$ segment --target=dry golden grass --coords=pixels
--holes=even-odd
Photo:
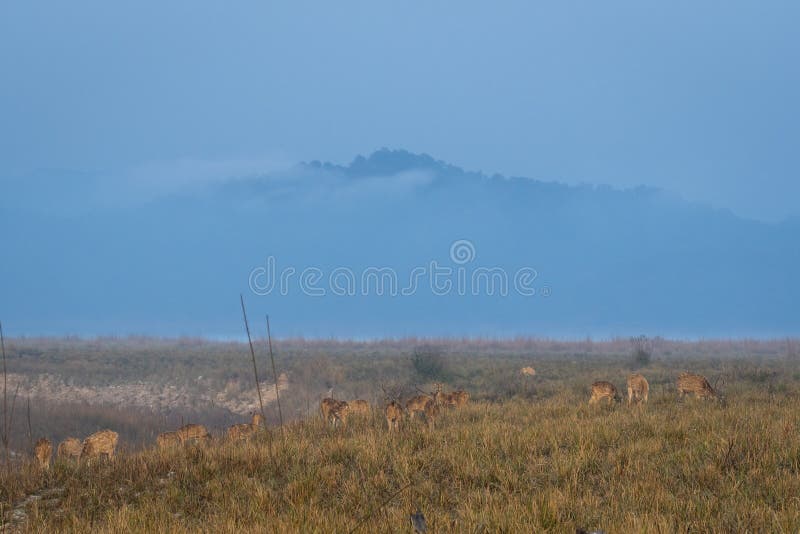
[[[728,405],[691,399],[678,402],[675,390],[652,394],[648,406],[633,410],[622,404],[589,408],[584,395],[567,392],[539,401],[474,402],[457,411],[443,411],[433,431],[421,421],[403,421],[398,433],[387,433],[384,414],[334,430],[317,418],[288,426],[284,436],[275,431],[270,449],[267,435],[261,432],[251,441],[214,443],[160,451],[153,449],[87,467],[59,461],[46,473],[27,467],[2,480],[2,501],[18,503],[30,494],[55,495],[29,504],[26,519],[15,526],[27,531],[238,532],[258,531],[347,532],[393,532],[409,530],[409,514],[420,508],[431,532],[574,532],[575,527],[601,528],[608,532],[798,532],[800,528],[800,420],[796,390],[771,395],[757,388],[746,388],[729,397]]]

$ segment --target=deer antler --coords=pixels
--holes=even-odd
[[[384,395],[385,399],[392,401],[396,400],[397,396],[395,391],[393,387],[392,389],[391,387],[392,391],[387,391],[385,385],[381,382],[379,385]]]

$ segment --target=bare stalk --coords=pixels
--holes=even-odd
[[[269,316],[267,314],[266,319],[269,352],[270,356],[274,380],[275,386],[276,400],[278,408],[281,432],[284,433],[282,411],[280,401],[278,380],[272,346]]]
[[[4,449],[4,456],[7,469],[10,471],[10,453],[8,443],[9,423],[7,406],[7,376],[6,355],[4,343],[4,339],[2,327],[2,323],[0,321],[0,347],[2,351],[3,377],[3,422],[2,435],[1,437]]]
[[[244,302],[242,293],[240,295],[240,299],[244,322],[246,330],[253,366],[256,385],[262,419],[264,423],[264,429],[269,437],[268,444],[270,452],[270,456],[274,458],[272,454],[272,444],[271,435],[267,428],[262,396],[260,388],[260,383],[258,377],[256,359],[250,331]]]
[[[379,505],[377,509],[384,509],[392,500],[414,484],[415,483],[411,482],[404,486],[392,494]],[[356,524],[349,532],[349,534],[353,534],[368,520],[372,517],[376,510],[376,509],[372,509],[367,512]]]
[[[10,413],[8,418],[7,427],[4,431],[3,442],[5,450],[7,471],[10,473],[11,469],[9,441],[10,435],[10,429],[13,425],[13,420],[16,401],[18,394],[20,383],[18,382],[16,386],[12,400]],[[5,401],[4,403],[4,416],[5,414]]]
[[[264,413],[263,400],[260,388],[260,382],[258,376],[256,360],[253,346],[245,307],[242,295],[240,293],[240,299],[243,315],[244,322],[248,339],[251,355],[254,373],[254,377],[258,396],[261,414],[265,421],[266,421]]]
[[[8,424],[9,426],[9,433],[12,426],[13,428],[13,421],[15,409],[16,401],[18,396],[18,392],[21,384],[17,382],[12,400],[11,407]]]
[[[27,421],[28,437],[29,443],[29,450],[33,450],[32,433],[31,417],[30,410],[30,397],[28,394],[27,399],[27,411],[26,409]]]

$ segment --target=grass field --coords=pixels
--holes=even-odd
[[[648,406],[587,406],[592,379],[611,379],[621,389],[632,366],[626,355],[601,355],[576,359],[534,359],[538,375],[527,383],[512,373],[525,358],[508,355],[447,360],[449,367],[468,361],[459,381],[471,385],[474,401],[462,409],[444,411],[432,430],[421,421],[404,421],[398,434],[389,434],[380,412],[333,430],[316,416],[301,418],[245,442],[231,443],[217,436],[211,444],[161,451],[146,447],[96,465],[55,464],[48,473],[27,465],[2,476],[3,519],[13,531],[194,531],[411,532],[409,514],[418,510],[425,516],[429,532],[574,532],[577,527],[609,532],[800,532],[800,380],[795,359],[783,356],[717,359],[686,355],[658,358],[638,369],[650,379],[651,393]],[[679,399],[673,384],[678,372],[686,368],[721,377],[720,383],[726,402]]]

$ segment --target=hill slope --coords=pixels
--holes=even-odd
[[[644,188],[624,191],[592,186],[570,187],[562,184],[468,172],[425,155],[383,150],[344,166],[315,162],[268,173],[209,180],[191,180],[159,186],[129,180],[111,189],[100,176],[71,175],[65,183],[58,172],[30,178],[0,201],[0,222],[6,229],[0,266],[0,314],[15,333],[86,334],[117,333],[241,335],[237,295],[244,291],[255,313],[270,311],[281,334],[321,336],[451,335],[542,335],[571,336],[649,333],[676,336],[768,336],[800,333],[800,285],[795,275],[800,269],[799,229],[795,220],[776,225],[741,219],[731,213],[689,203],[662,191]],[[477,277],[478,290],[471,294],[474,272],[481,268],[502,268],[509,288],[507,296],[488,294],[487,277]],[[393,268],[398,294],[378,296],[374,278],[364,278],[368,268]],[[254,295],[251,282],[263,288],[271,257],[278,273],[292,267],[285,294],[278,279],[269,295]],[[449,294],[440,297],[429,278],[435,266],[451,269]],[[530,274],[533,296],[520,295],[512,283],[521,269]],[[451,245],[467,239],[468,262],[453,262]],[[416,267],[426,269],[412,295],[399,294],[411,285]],[[335,286],[354,280],[354,295],[336,295]],[[464,295],[458,293],[458,267],[465,269]],[[326,291],[325,297],[309,295],[308,286]],[[338,267],[352,274],[334,280]]]

